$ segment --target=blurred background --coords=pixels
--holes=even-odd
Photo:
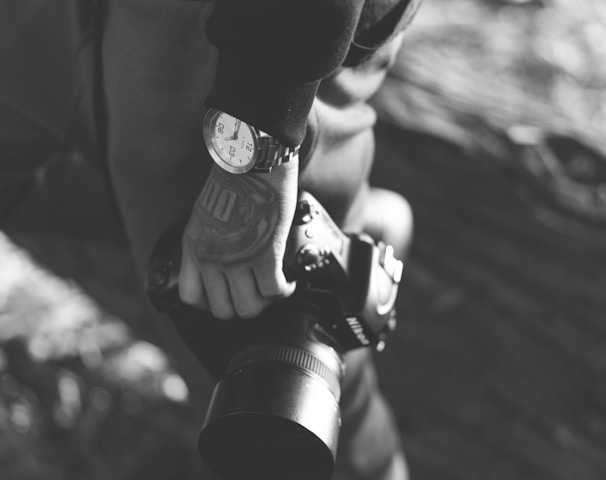
[[[400,322],[385,351],[377,357],[382,386],[395,411],[409,460],[413,480],[598,480],[606,478],[606,107],[606,4],[597,0],[425,0],[409,31],[395,67],[374,102],[379,114],[377,163],[373,176],[374,183],[403,193],[415,211],[416,235],[398,302]],[[105,187],[77,152],[59,147],[33,177],[9,182],[35,222],[10,219],[0,238],[0,474],[2,479],[150,479],[196,478],[199,467],[193,444],[197,430],[187,407],[188,389],[157,344],[158,333],[148,327],[145,305],[123,240],[115,227],[111,205],[99,200]],[[31,158],[48,151],[50,145],[21,138]],[[68,228],[81,212],[94,213],[95,224]],[[25,194],[40,183],[49,187],[45,197],[31,199]]]

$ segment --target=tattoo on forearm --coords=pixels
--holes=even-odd
[[[224,265],[251,259],[267,246],[271,240],[279,219],[278,206],[274,204],[276,200],[276,191],[268,182],[256,175],[234,175],[213,169],[203,190],[197,200],[187,231],[188,239],[193,247],[198,260],[219,262]]]

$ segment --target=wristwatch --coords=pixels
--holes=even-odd
[[[281,144],[277,139],[253,126],[227,113],[215,108],[208,108],[203,121],[203,134],[206,145],[213,160],[222,168],[230,173],[239,174],[250,172],[260,172],[269,173],[274,168],[289,161],[298,154],[299,146],[292,148]]]

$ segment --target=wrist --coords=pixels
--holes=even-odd
[[[294,155],[291,160],[272,169],[271,172],[263,173],[249,173],[248,175],[255,177],[265,183],[266,182],[274,188],[277,193],[285,193],[289,192],[298,185],[299,167],[299,159],[298,155]]]

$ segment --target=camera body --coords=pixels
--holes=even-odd
[[[286,250],[284,268],[287,278],[298,282],[298,288],[310,299],[324,297],[325,306],[334,312],[325,327],[331,333],[341,353],[361,347],[374,347],[382,351],[387,333],[396,327],[395,302],[403,270],[403,263],[394,257],[393,247],[380,242],[376,243],[366,234],[344,234],[316,199],[307,192],[301,192]]]
[[[284,270],[288,279],[297,281],[297,289],[291,298],[274,303],[255,319],[217,322],[211,315],[181,303],[178,292],[178,270],[180,263],[180,242],[185,222],[171,227],[161,237],[152,256],[147,287],[149,298],[155,307],[168,315],[187,344],[217,382],[198,442],[198,452],[209,468],[222,479],[262,478],[269,480],[291,478],[328,480],[333,472],[341,420],[339,405],[344,368],[343,356],[347,351],[363,347],[383,348],[386,334],[395,327],[395,301],[403,267],[389,246],[375,242],[364,234],[344,234],[312,194],[301,192],[285,253]]]

